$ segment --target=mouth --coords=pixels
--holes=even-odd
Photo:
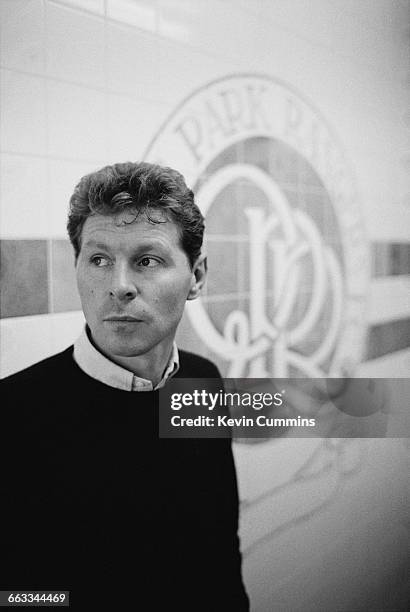
[[[123,323],[138,323],[142,321],[141,319],[136,319],[138,318],[128,315],[114,315],[112,316],[107,317],[103,320],[106,322]]]

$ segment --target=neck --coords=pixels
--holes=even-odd
[[[138,356],[128,357],[113,355],[107,357],[114,362],[132,372],[137,376],[151,381],[154,387],[160,382],[167,366],[172,352],[173,339],[166,343],[155,346],[149,353]]]
[[[173,348],[174,337],[168,338],[143,355],[129,357],[117,355],[108,354],[101,350],[92,337],[88,327],[87,330],[87,336],[96,349],[111,361],[131,372],[137,376],[151,381],[154,388],[161,380],[165,370],[169,362]]]

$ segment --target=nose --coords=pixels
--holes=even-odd
[[[136,296],[138,292],[133,278],[132,272],[129,268],[126,262],[118,262],[114,265],[110,292],[110,296],[118,301],[125,302],[133,300]]]

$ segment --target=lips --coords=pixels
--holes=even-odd
[[[141,319],[128,315],[112,315],[110,316],[105,318],[104,321],[115,322],[132,322],[136,323],[137,322],[141,322]]]

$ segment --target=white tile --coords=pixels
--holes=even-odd
[[[370,324],[376,324],[397,319],[408,317],[410,314],[410,280],[408,276],[396,276],[398,277],[379,278],[375,279],[371,282],[368,320]]]
[[[190,95],[198,88],[215,79],[235,71],[235,64],[228,59],[214,57],[164,39],[159,41],[159,61],[160,67],[159,78],[160,102],[173,106],[180,104],[185,97]]]
[[[49,160],[48,165],[48,179],[49,183],[48,196],[48,211],[50,231],[50,235],[54,238],[67,238],[67,218],[70,198],[74,191],[75,187],[83,176],[93,171],[97,170],[100,166],[95,164],[54,160]]]
[[[45,83],[43,78],[18,73],[6,70],[1,70],[1,114],[0,118],[1,126],[1,147],[3,151],[9,151],[21,153],[46,154],[46,102]]]
[[[259,16],[260,12],[261,12],[261,8],[259,0],[223,0],[229,3],[234,7],[238,7],[242,10],[252,14]]]
[[[76,311],[74,312],[54,314],[50,319],[51,329],[51,340],[53,353],[61,351],[73,344],[81,333],[85,323],[85,320],[82,311]]]
[[[410,18],[410,6],[408,0],[359,0],[345,0],[343,3],[343,9],[351,15],[362,28],[371,28],[381,33],[390,33],[408,25]],[[333,0],[335,3],[339,0]]]
[[[378,154],[363,152],[352,152],[351,157],[354,164],[360,191],[364,205],[365,214],[371,238],[387,239],[394,238],[407,241],[410,227],[410,210],[402,201],[405,195],[410,192],[410,176],[400,164],[399,156],[392,153],[385,155],[382,151]]]
[[[82,312],[67,313],[11,318],[0,320],[1,343],[0,364],[0,377],[4,377],[21,370],[66,348],[72,344],[81,332],[84,322],[84,318]]]
[[[408,379],[408,374],[410,367],[410,349],[406,349],[388,354],[376,359],[365,362],[360,365],[357,371],[357,377],[368,378],[366,377],[383,378],[390,378],[394,379],[399,378],[404,378]]]
[[[235,59],[243,54],[252,54],[258,37],[259,22],[255,16],[242,10],[231,3],[218,0],[197,0],[193,3],[189,0],[159,0],[159,31],[160,35],[191,46],[199,48],[213,55],[218,55],[222,58]]]
[[[123,96],[109,95],[108,100],[108,157],[111,164],[122,161],[137,161],[141,159],[149,143],[154,136],[167,112],[159,104],[139,102]]]
[[[27,367],[51,355],[53,351],[51,339],[51,329],[49,315],[41,315],[39,316],[23,317],[4,319],[0,320],[1,341],[0,377],[4,377]]]
[[[367,234],[372,240],[399,242],[408,242],[410,224],[410,211],[408,205],[405,206],[394,200],[388,194],[384,196],[380,194],[371,195],[364,193],[361,198],[361,202],[363,207]]]
[[[352,23],[353,14],[345,9],[346,4],[336,0],[300,0],[295,0],[291,3],[287,0],[259,0],[261,11],[261,19],[268,19],[287,29],[298,33],[306,39],[315,40],[320,44],[326,44],[331,47],[335,40],[339,42],[338,35],[345,31],[349,39],[349,27]],[[361,0],[355,4],[361,5]]]
[[[47,10],[46,29],[47,51],[47,73],[51,76],[86,84],[92,86],[104,86],[104,23],[102,19],[66,8],[62,6],[49,4]]]
[[[273,36],[265,31],[261,32],[256,54],[245,61],[239,60],[238,66],[252,71],[257,70],[282,80],[291,87],[295,87],[301,95],[307,98],[329,124],[348,154],[353,156],[359,151],[376,153],[383,150],[388,157],[393,151],[405,150],[409,141],[407,131],[403,129],[403,116],[410,101],[410,91],[401,91],[400,86],[379,77],[372,71],[348,58],[333,54],[329,49],[311,43],[290,32],[276,29]]]
[[[250,54],[245,47],[238,53],[233,61],[235,72],[249,72],[263,73],[274,78],[280,79],[309,96],[309,91],[318,96],[326,95],[328,89],[331,93],[331,104],[337,104],[341,93],[345,93],[348,100],[351,94],[349,90],[350,82],[346,81],[345,74],[346,70],[349,66],[348,62],[340,58],[335,58],[329,50],[301,38],[296,34],[279,27],[272,25],[272,22],[267,21],[259,26],[257,40]]]
[[[287,0],[260,0],[261,11],[260,16],[262,26],[270,21],[270,28],[274,30],[283,29],[289,33],[295,33],[302,38],[318,45],[324,45],[336,54],[349,57],[356,63],[366,65],[378,72],[381,77],[389,78],[389,72],[398,69],[398,63],[402,64],[409,61],[403,53],[397,53],[400,38],[404,37],[409,18],[408,7],[406,20],[404,8],[397,3],[386,0],[351,0],[345,3],[338,0],[295,0],[291,2]]]
[[[160,35],[177,41],[186,44],[200,45],[201,41],[194,36],[194,31],[197,23],[201,24],[200,14],[204,11],[203,1],[199,0],[196,5],[188,0],[159,0],[158,9],[158,26]]]
[[[64,157],[76,160],[98,161],[104,158],[106,141],[105,136],[105,98],[102,92],[74,85],[50,81],[48,85],[49,139],[49,154],[56,157]]]
[[[49,231],[49,220],[47,214],[47,181],[46,162],[45,158],[26,157],[15,155],[2,154],[1,161],[1,174],[2,178],[1,185],[0,216],[1,220],[0,229],[1,238],[45,238]]]
[[[107,0],[107,17],[139,28],[147,31],[154,32],[156,31],[156,8],[157,0]]]
[[[97,14],[104,15],[104,0],[52,0],[56,3],[70,6]]]
[[[155,37],[133,29],[114,23],[107,22],[106,41],[107,75],[107,88],[117,94],[126,93],[147,100],[157,99],[158,95],[158,77],[159,73],[158,58],[158,41]]]
[[[32,72],[44,72],[44,23],[43,4],[41,0],[1,0],[0,5],[0,28],[2,64],[7,67]]]

